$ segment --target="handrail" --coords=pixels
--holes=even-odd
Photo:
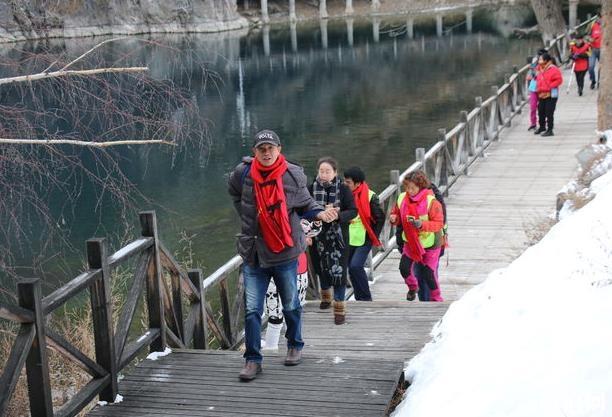
[[[118,374],[145,350],[162,351],[168,346],[182,348],[192,346],[196,349],[205,349],[208,345],[208,327],[211,322],[215,336],[224,339],[213,317],[209,307],[205,303],[205,292],[201,270],[191,270],[185,273],[159,240],[155,212],[140,212],[142,236],[109,256],[105,239],[91,239],[87,241],[87,257],[90,268],[47,296],[42,297],[40,279],[31,279],[17,282],[19,305],[0,305],[0,318],[19,324],[18,333],[0,378],[0,416],[6,412],[18,378],[24,366],[27,370],[31,415],[37,417],[67,416],[76,415],[96,396],[111,403],[116,398]],[[47,318],[58,308],[80,296],[85,292],[89,292],[95,342],[95,360],[87,356],[61,335],[49,327]],[[48,347],[89,374],[92,379],[60,408],[53,413],[47,353]],[[115,327],[112,326],[113,306],[110,289],[112,271],[131,259],[135,259],[133,279]],[[148,326],[144,334],[129,341],[130,330],[139,301],[144,298],[148,306]],[[189,309],[186,320],[182,311],[185,304]]]

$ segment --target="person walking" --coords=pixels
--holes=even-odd
[[[331,308],[333,299],[334,322],[338,325],[345,323],[346,309],[345,296],[346,292],[348,260],[349,255],[348,234],[349,223],[357,214],[352,192],[341,180],[338,176],[338,165],[335,159],[328,157],[322,157],[317,164],[317,177],[309,188],[315,201],[328,210],[334,210],[337,214],[337,220],[324,225],[320,234],[313,239],[313,246],[309,249],[314,269],[319,278],[321,291],[321,309]]]
[[[578,95],[582,96],[583,92],[585,75],[589,67],[589,57],[591,53],[591,48],[589,43],[584,42],[582,36],[577,36],[571,44],[571,54],[570,58],[574,61],[574,72],[578,89]]]
[[[282,301],[276,286],[273,281],[270,281],[266,295],[265,304],[265,310],[268,317],[268,323],[266,328],[265,335],[262,340],[262,350],[278,351],[280,335],[283,325]],[[300,304],[303,307],[305,303],[308,286],[308,264],[306,252],[300,254],[298,258],[297,275],[297,285]],[[312,243],[312,237],[316,236],[321,231],[322,225],[320,221],[311,222],[302,218],[301,225],[309,247]]]
[[[401,274],[409,288],[406,298],[409,300],[414,299],[414,293],[418,291],[419,301],[443,301],[439,285],[437,271],[440,254],[443,245],[442,238],[442,230],[444,226],[444,216],[441,203],[437,201],[431,187],[431,183],[424,172],[419,170],[408,174],[402,182],[405,191],[400,194],[390,216],[391,223],[402,229],[403,248],[399,268]],[[416,277],[417,285],[408,281],[411,276]]]
[[[270,130],[262,130],[254,136],[252,150],[255,158],[247,157],[236,167],[229,177],[228,190],[241,222],[241,231],[237,239],[237,249],[244,262],[243,271],[245,294],[245,364],[238,377],[244,381],[253,380],[262,371],[261,338],[261,324],[265,297],[269,282],[273,278],[283,304],[283,314],[287,324],[286,334],[288,351],[284,363],[288,366],[298,365],[301,361],[301,351],[304,345],[301,332],[302,309],[300,305],[297,288],[297,258],[306,248],[305,237],[300,225],[300,217],[331,222],[338,216],[334,210],[324,210],[308,193],[306,177],[302,168],[287,161],[281,152],[281,143],[277,134]]]
[[[554,136],[553,127],[554,129],[554,114],[559,94],[559,88],[563,81],[562,74],[558,67],[553,64],[552,58],[549,53],[545,53],[540,56],[538,72],[536,79],[538,94],[538,110],[539,128],[533,133],[545,136]]]
[[[590,88],[594,90],[597,84],[597,79],[595,69],[597,63],[600,59],[602,36],[601,17],[600,13],[597,13],[597,19],[592,23],[589,36],[589,42],[591,49],[591,54],[589,57],[589,67],[588,65],[589,76],[591,83]]]
[[[370,252],[373,246],[380,247],[379,236],[385,221],[385,215],[380,206],[378,196],[369,187],[365,180],[365,173],[358,167],[352,167],[344,171],[344,179],[346,186],[352,191],[358,215],[350,221],[349,228],[349,275],[354,291],[355,299],[359,301],[372,301],[372,296],[369,288],[368,279],[364,266]]]

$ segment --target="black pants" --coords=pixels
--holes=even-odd
[[[538,113],[540,129],[547,129],[548,131],[552,131],[554,126],[554,113],[556,106],[557,98],[548,97],[543,99],[540,98],[538,102]]]
[[[583,70],[585,71],[575,71],[576,80],[578,88],[578,91],[581,92],[583,91],[584,83],[585,76],[587,72],[587,70]]]
[[[427,265],[419,263],[414,263],[410,258],[405,255],[402,255],[399,266],[400,273],[404,279],[410,275],[411,269],[413,266],[413,271],[419,286],[418,296],[420,301],[430,301],[430,290],[436,290],[438,287],[435,278],[434,271]]]

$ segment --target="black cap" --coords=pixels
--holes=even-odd
[[[270,144],[276,146],[281,146],[280,140],[278,136],[274,131],[270,130],[263,130],[255,134],[253,142],[253,148],[257,147],[263,144]]]

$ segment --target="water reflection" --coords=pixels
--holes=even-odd
[[[173,250],[179,247],[178,236],[183,230],[189,235],[197,263],[208,271],[224,262],[234,251],[232,236],[237,231],[236,218],[225,189],[226,173],[249,151],[250,136],[257,130],[266,127],[275,129],[281,137],[288,158],[303,164],[307,174],[313,174],[315,160],[322,155],[334,155],[344,167],[355,164],[363,167],[373,188],[379,192],[388,182],[390,169],[407,167],[413,160],[416,147],[429,147],[436,138],[438,128],[452,126],[457,122],[460,110],[471,108],[477,95],[488,96],[491,85],[499,83],[512,65],[521,64],[533,48],[528,42],[501,38],[489,30],[486,23],[469,14],[448,18],[448,25],[466,22],[445,37],[442,17],[424,19],[412,17],[333,20],[323,20],[303,25],[293,21],[286,26],[264,26],[259,30],[239,36],[235,33],[216,35],[166,36],[155,39],[179,50],[189,50],[195,59],[177,62],[171,49],[149,48],[133,53],[132,60],[149,66],[154,77],[168,79],[187,91],[198,104],[209,123],[209,134],[212,144],[205,162],[191,154],[171,155],[156,149],[144,156],[125,148],[120,161],[130,179],[159,206],[171,209],[159,213],[162,238]],[[71,237],[76,247],[99,230],[87,202],[91,195],[84,191],[81,207],[74,207],[74,230]],[[102,218],[105,231],[113,231],[115,210],[111,202],[106,202]],[[63,41],[75,56],[99,40]],[[108,57],[109,62],[130,49],[131,43],[116,45]],[[219,74],[218,82],[213,85],[202,82],[204,70]],[[81,264],[82,254],[71,254],[75,271]],[[468,33],[473,28],[478,34]]]

